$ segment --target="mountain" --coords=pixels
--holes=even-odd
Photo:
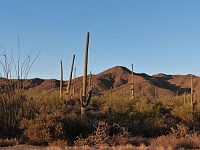
[[[167,75],[162,73],[151,76],[144,73],[134,73],[134,87],[135,95],[140,96],[146,96],[152,99],[156,96],[158,98],[170,97],[176,94],[181,95],[185,92],[190,94],[191,78],[191,74],[185,75]],[[108,92],[112,89],[113,91],[123,95],[130,96],[131,92],[131,84],[132,72],[125,67],[121,66],[116,66],[100,73],[92,76],[93,95],[97,95],[101,96],[103,93]],[[59,90],[60,81],[55,79],[49,79],[47,80],[36,78],[32,79],[28,79],[24,81],[25,89],[29,89],[50,90]],[[192,75],[193,79],[194,90],[198,95],[200,92],[200,77]],[[82,85],[82,77],[75,78],[75,92],[79,92]],[[3,85],[5,79],[1,78],[0,81],[0,85]],[[65,90],[67,85],[67,81],[64,81],[63,85]]]

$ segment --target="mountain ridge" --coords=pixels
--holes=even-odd
[[[183,75],[169,75],[162,73],[156,74],[152,76],[144,73],[134,73],[134,91],[137,96],[146,96],[151,99],[155,97],[160,98],[172,96],[176,94],[181,95],[185,93],[190,93],[191,75],[193,76],[194,90],[199,95],[200,87],[200,77],[191,74]],[[115,66],[99,73],[92,76],[92,80],[93,92],[94,95],[101,95],[105,92],[109,92],[112,89],[120,94],[131,95],[131,88],[132,72],[127,68],[123,66]],[[31,79],[24,80],[27,89],[53,90],[59,90],[60,81],[56,79],[46,79],[35,78]],[[79,92],[82,85],[82,76],[76,78],[75,83],[75,92]],[[67,80],[63,81],[64,91],[68,83]],[[2,77],[0,80],[0,85],[2,85],[4,79]]]

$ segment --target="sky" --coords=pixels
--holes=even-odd
[[[89,56],[88,65],[88,73],[96,74],[115,66],[124,66],[131,70],[131,64],[134,64],[134,71],[137,73],[145,73],[151,75],[160,73],[171,74],[194,74],[200,77],[200,0],[0,0],[0,54],[6,53],[9,56],[13,55],[16,65],[18,58],[18,51],[20,51],[20,66],[27,57],[27,54],[31,51],[32,61],[36,56],[41,49],[41,51],[30,70],[28,78],[60,79],[60,59],[63,63],[64,75],[64,80],[68,80],[73,55],[76,54],[75,65],[77,72],[77,76],[83,76],[83,67],[86,38],[86,33],[90,32]],[[0,55],[0,61],[4,63],[4,57]],[[1,76],[3,73],[2,66],[0,66]]]

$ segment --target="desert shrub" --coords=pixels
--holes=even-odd
[[[176,127],[171,127],[171,131],[170,135],[174,138],[185,138],[197,135],[197,132],[194,130],[190,130],[189,127],[183,124],[177,124]]]
[[[200,107],[200,103],[198,102],[196,102],[194,106],[194,110],[193,115],[194,121],[199,122],[200,120],[200,111],[199,113]]]
[[[43,91],[36,89],[28,89],[30,90],[26,90],[25,93],[30,100],[31,98],[32,105],[35,109],[35,113],[40,113],[38,114],[46,113],[50,113],[48,114],[55,112],[57,110],[63,111],[61,110],[63,110],[61,101],[60,100],[59,95],[59,91],[50,91],[52,92],[47,91]]]
[[[182,106],[178,106],[174,107],[171,114],[176,117],[178,117],[186,121],[193,121],[193,116],[192,112],[193,112],[191,105],[188,103]]]
[[[160,98],[158,101],[162,102],[164,107],[168,107],[172,108],[178,106],[182,106],[184,102],[184,95],[177,95],[177,92],[174,96],[164,97],[165,98]],[[191,95],[186,95],[186,102],[188,102],[189,96]]]
[[[125,128],[121,127],[120,126],[116,124],[110,125],[104,121],[98,121],[100,122],[96,122],[95,131],[90,135],[85,138],[84,138],[81,136],[79,136],[75,142],[75,145],[78,146],[88,145],[91,146],[100,146],[104,145],[111,146],[118,145],[123,143],[125,144],[127,140],[128,134],[127,130]]]
[[[148,118],[146,119],[142,122],[140,126],[140,131],[145,135],[143,136],[150,137],[155,137],[168,134],[170,132],[170,128],[168,124],[170,122],[167,122],[165,118]]]
[[[166,135],[168,136],[163,136],[155,138],[151,140],[150,141],[151,144],[150,145],[151,147],[156,148],[163,147],[165,149],[169,148],[172,149],[199,149],[200,147],[200,138],[196,135],[183,138],[174,138],[170,135]]]
[[[50,147],[54,147],[65,148],[68,144],[66,140],[58,139],[49,144]]]
[[[109,133],[108,131],[109,136],[118,135],[122,135],[127,137],[129,134],[125,127],[121,127],[119,124],[115,123],[113,123],[113,124],[109,126]]]
[[[124,95],[124,94],[113,91],[112,90],[112,95],[110,92],[104,93],[104,95],[100,98],[103,105],[102,111],[105,113],[108,113],[109,109],[109,107],[112,111],[112,113],[124,114],[128,114],[132,109],[132,103],[129,98],[128,99],[127,95]]]
[[[20,129],[22,129],[25,137],[28,141],[30,144],[41,145],[48,145],[46,144],[51,143],[55,140],[61,138],[63,138],[64,134],[63,125],[61,122],[61,117],[60,115],[55,113],[56,114],[44,114],[36,115],[34,119],[29,120],[25,119],[22,120],[20,124]]]
[[[96,96],[92,97],[92,98],[88,106],[89,107],[93,107],[98,109],[100,107],[105,103],[105,100],[103,100],[100,98]]]
[[[133,105],[133,111],[131,111],[135,113],[135,118],[137,119],[141,119],[139,120],[143,119],[148,118],[153,118],[160,117],[162,113],[161,109],[162,110],[163,109],[162,104],[162,103],[153,104],[149,103],[147,99],[142,99],[138,101],[134,104]]]
[[[165,149],[172,148],[170,149],[174,149],[176,145],[176,139],[175,139],[168,135],[164,136],[166,135],[161,136],[156,138],[151,139],[150,142],[150,146],[155,148],[159,148],[161,147]]]
[[[78,138],[75,142],[75,145],[78,146],[88,145],[91,146],[96,146],[100,145],[99,146],[107,143],[109,137],[108,132],[109,131],[108,124],[104,121],[100,121],[97,123],[97,127],[95,127],[96,130],[90,135],[85,139],[81,136],[79,137]]]
[[[82,135],[85,139],[86,135],[87,135],[92,133],[94,129],[94,127],[89,123],[82,121],[81,122],[80,116],[76,115],[78,114],[72,113],[70,114],[66,114],[63,119],[63,128],[65,132],[65,137],[67,140],[69,145],[70,145],[74,144],[74,140],[75,140],[77,136]]]
[[[0,147],[4,147],[13,146],[18,144],[18,140],[16,139],[0,139]]]
[[[177,139],[175,149],[183,149],[181,148],[188,149],[200,149],[200,138],[197,136],[192,136],[185,138],[181,138]]]
[[[109,136],[109,140],[108,142],[109,146],[115,146],[122,145],[126,145],[127,142],[129,138],[129,133],[127,129],[116,123],[111,124],[109,126],[109,130],[108,134]]]
[[[188,149],[195,149],[200,148],[200,138],[198,136],[197,132],[193,131],[195,130],[190,130],[189,127],[183,124],[177,124],[176,127],[172,127],[171,129],[171,133],[169,135],[163,136],[158,137],[153,139],[150,141],[151,145],[151,147],[162,147],[167,148],[169,147],[175,149],[185,148]]]
[[[144,146],[149,146],[150,144],[150,142],[148,138],[142,137],[132,137],[129,139],[128,140],[126,143],[126,144],[130,144],[136,146],[140,146],[142,144],[146,145]]]

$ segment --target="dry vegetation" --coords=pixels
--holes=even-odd
[[[184,105],[183,95],[177,95],[167,98],[157,98],[156,101],[152,100],[145,96],[137,96],[132,100],[126,96],[120,94],[113,89],[112,98],[110,95],[110,91],[105,91],[100,97],[94,95],[87,109],[87,117],[83,120],[81,120],[80,113],[79,101],[70,99],[67,103],[63,103],[60,99],[58,90],[48,91],[50,90],[42,90],[35,88],[28,88],[17,94],[22,105],[14,105],[19,110],[24,111],[24,114],[20,116],[13,116],[15,128],[11,130],[12,122],[3,123],[1,118],[1,135],[0,145],[6,149],[13,149],[6,146],[14,146],[13,148],[22,147],[26,144],[27,148],[58,149],[121,149],[172,149],[185,148],[196,149],[200,148],[199,127],[199,112],[198,114],[199,103],[197,102],[193,111],[189,103],[190,95],[186,95],[186,102]],[[8,103],[7,107],[13,108],[13,103]],[[6,114],[4,114],[1,109],[1,117]],[[37,147],[27,146],[30,145],[36,145]],[[2,99],[1,100],[1,105],[4,106]],[[46,147],[38,147],[38,146],[48,146]]]
[[[183,76],[179,75],[175,76],[160,74],[153,76],[149,76],[145,74],[134,74],[134,97],[131,98],[131,82],[132,76],[131,71],[124,67],[117,66],[96,75],[92,75],[92,79],[89,84],[85,78],[85,93],[80,96],[79,92],[82,87],[82,78],[78,76],[73,84],[77,86],[67,94],[60,95],[59,89],[60,85],[58,80],[54,80],[30,79],[22,78],[22,73],[19,77],[19,70],[24,70],[25,78],[31,66],[29,55],[23,64],[16,72],[17,78],[13,79],[9,78],[13,59],[9,61],[6,54],[2,57],[6,60],[1,62],[5,76],[0,79],[0,143],[1,149],[45,149],[49,150],[54,149],[105,149],[109,150],[116,149],[179,149],[183,148],[190,149],[200,149],[199,127],[200,115],[199,109],[200,107],[198,93],[200,85],[198,83],[199,77],[192,76],[192,81],[190,75]],[[63,83],[63,90],[66,91],[68,81]]]

